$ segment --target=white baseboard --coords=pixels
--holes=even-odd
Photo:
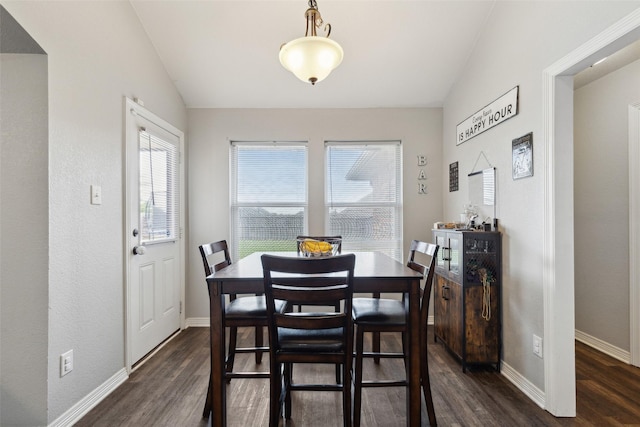
[[[86,414],[112,392],[125,381],[129,378],[126,369],[123,368],[97,388],[82,399],[50,424],[49,427],[64,427],[71,426],[80,420]]]
[[[575,339],[599,351],[625,363],[631,364],[631,356],[630,352],[619,348],[602,340],[580,331],[576,330],[575,333]]]
[[[541,390],[524,377],[509,365],[502,361],[500,368],[501,374],[506,378],[535,403],[544,410],[545,408],[545,392]]]
[[[191,327],[209,327],[210,325],[209,317],[198,317],[194,318],[187,318],[185,322],[185,329]]]

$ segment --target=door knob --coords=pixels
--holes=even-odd
[[[135,246],[133,249],[133,254],[136,255],[144,255],[146,251],[146,248],[143,246]]]

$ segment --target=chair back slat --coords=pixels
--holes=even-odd
[[[347,285],[319,286],[312,286],[313,282],[309,282],[309,286],[302,287],[294,286],[278,285],[274,284],[272,289],[274,299],[286,300],[293,304],[319,303],[325,305],[332,305],[333,302],[346,299],[349,291]]]
[[[292,329],[317,330],[340,328],[344,327],[346,319],[346,314],[342,313],[327,315],[324,313],[289,313],[287,314],[276,314],[274,317],[276,327]]]

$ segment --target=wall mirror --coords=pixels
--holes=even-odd
[[[473,172],[468,175],[468,187],[470,204],[476,208],[478,216],[475,221],[477,225],[483,222],[492,223],[496,215],[496,168],[492,167],[479,171]]]

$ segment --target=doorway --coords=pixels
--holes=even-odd
[[[544,188],[543,269],[544,316],[545,322],[544,328],[546,345],[544,355],[545,389],[546,409],[556,416],[575,416],[576,408],[575,377],[575,333],[574,260],[573,243],[574,239],[573,216],[573,170],[565,165],[573,165],[573,75],[605,56],[640,38],[640,8],[543,71],[543,83],[544,173],[545,181]]]

